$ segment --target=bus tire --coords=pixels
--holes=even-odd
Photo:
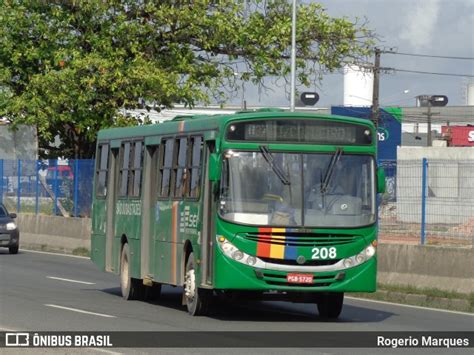
[[[344,296],[344,292],[327,292],[329,293],[324,293],[320,295],[317,305],[320,317],[328,319],[337,319],[342,311]]]
[[[209,290],[199,288],[196,280],[194,255],[191,251],[186,264],[185,272],[184,295],[185,301],[187,308],[189,314],[193,316],[198,316],[205,315],[207,312],[210,298],[210,294]]]
[[[122,296],[125,300],[139,300],[143,298],[144,294],[144,286],[141,280],[135,279],[131,277],[130,266],[131,261],[129,248],[128,243],[125,243],[122,248],[120,268],[120,281]]]

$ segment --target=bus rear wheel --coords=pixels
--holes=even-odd
[[[125,243],[122,248],[120,270],[120,280],[122,296],[125,300],[138,300],[143,298],[144,294],[144,286],[141,280],[132,278],[130,270],[130,263],[131,263],[129,247],[127,243]]]
[[[198,287],[196,279],[195,264],[194,257],[193,253],[190,253],[186,265],[185,273],[184,294],[185,301],[189,315],[196,316],[204,315],[207,314],[210,297],[211,296],[209,291]]]
[[[344,292],[336,292],[332,293],[324,293],[320,295],[317,305],[320,317],[328,319],[337,319],[342,311],[344,296]]]

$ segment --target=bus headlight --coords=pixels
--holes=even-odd
[[[365,247],[361,252],[354,256],[352,256],[343,260],[343,265],[345,269],[357,266],[363,263],[373,257],[376,253],[376,242],[374,242]]]
[[[222,235],[217,237],[218,244],[223,253],[230,258],[240,263],[250,266],[260,267],[264,267],[265,263],[257,257],[249,255],[241,251],[226,239]]]
[[[243,260],[244,254],[239,250],[237,250],[232,253],[232,258],[235,260],[240,261],[242,258]]]
[[[365,249],[365,253],[368,258],[369,258],[375,255],[376,250],[374,246],[372,245],[370,245]]]

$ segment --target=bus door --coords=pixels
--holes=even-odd
[[[202,174],[203,178],[203,195],[201,200],[202,202],[202,220],[201,243],[201,258],[202,262],[201,279],[201,287],[206,288],[212,288],[213,256],[213,235],[215,235],[215,219],[214,215],[215,207],[215,200],[213,196],[214,186],[217,183],[209,180],[209,169],[210,155],[214,150],[215,141],[207,141],[205,146],[204,155],[204,170]]]
[[[153,263],[156,258],[155,255],[155,245],[153,236],[155,228],[155,213],[157,190],[157,166],[159,147],[158,145],[147,145],[145,150],[144,163],[142,210],[142,224],[141,249],[141,278],[146,281],[153,281],[155,277],[153,270]]]
[[[109,176],[107,189],[108,191],[106,201],[106,232],[105,255],[105,263],[106,271],[112,271],[119,272],[118,263],[118,259],[113,257],[114,253],[115,217],[115,205],[117,201],[117,180],[119,165],[119,149],[112,146],[111,148],[110,161],[110,176]]]

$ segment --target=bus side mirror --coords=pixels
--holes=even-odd
[[[384,193],[386,190],[385,176],[385,172],[383,168],[382,167],[378,167],[377,170],[377,192],[380,193]]]
[[[219,155],[215,153],[211,153],[209,159],[208,172],[209,180],[212,181],[217,181],[220,179],[221,171],[221,163],[219,157]]]

